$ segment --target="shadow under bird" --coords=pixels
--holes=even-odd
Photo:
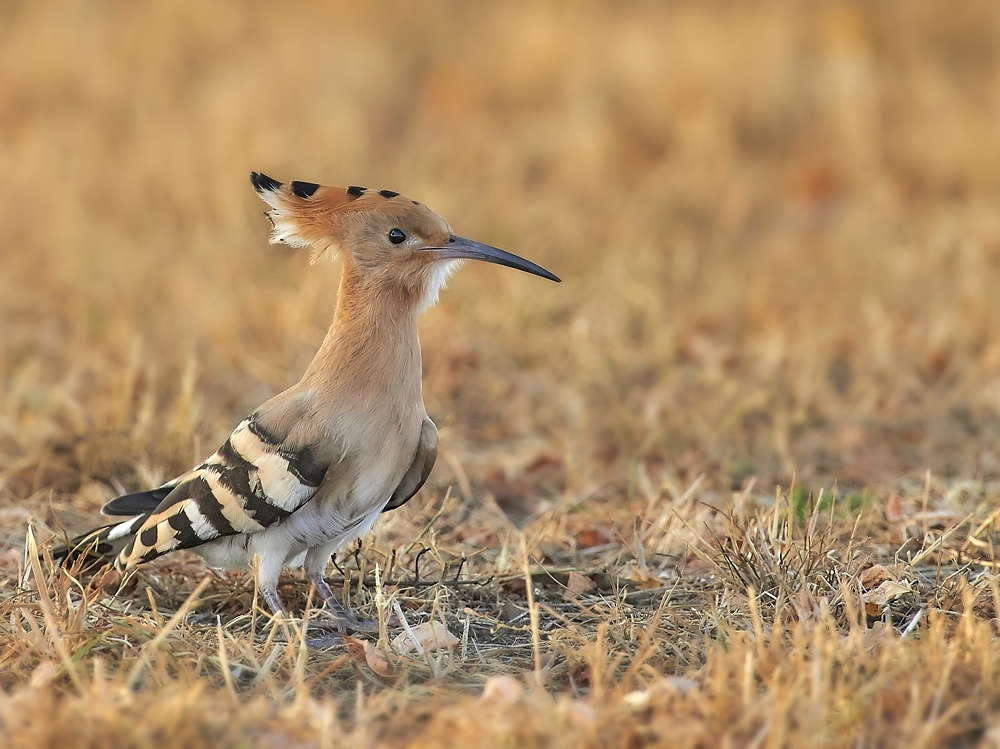
[[[157,489],[121,496],[104,506],[102,513],[131,519],[93,530],[54,552],[58,559],[84,554],[99,557],[125,570],[177,549],[194,549],[214,568],[250,567],[257,556],[259,594],[275,614],[284,609],[276,591],[281,568],[301,565],[334,617],[334,630],[373,630],[377,623],[359,621],[338,602],[323,576],[333,552],[367,532],[380,513],[400,507],[421,488],[435,463],[438,437],[422,401],[421,354],[415,318],[436,300],[450,273],[464,260],[479,260],[518,269],[557,282],[557,276],[524,258],[453,234],[447,223],[429,208],[397,192],[353,186],[343,188],[296,181],[286,185],[260,173],[250,174],[256,193],[268,204],[272,243],[312,248],[315,256],[338,252],[344,261],[334,318],[322,344],[298,383],[267,401],[240,423],[223,445],[203,463]]]

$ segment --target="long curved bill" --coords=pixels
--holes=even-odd
[[[497,248],[462,237],[452,236],[448,243],[444,247],[433,248],[441,259],[472,259],[501,265],[513,268],[542,277],[555,282],[561,282],[560,278],[542,267],[524,258]]]

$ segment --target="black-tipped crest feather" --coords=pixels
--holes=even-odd
[[[320,186],[319,184],[315,183],[300,181],[292,181],[290,184],[291,191],[298,197],[304,199],[308,199],[317,191]]]
[[[262,173],[251,172],[250,178],[255,190],[259,193],[266,191],[277,191],[282,187],[282,183]]]

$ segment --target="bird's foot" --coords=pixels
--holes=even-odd
[[[342,613],[333,613],[331,617],[323,620],[313,626],[326,627],[332,630],[343,633],[356,632],[375,633],[379,633],[379,624],[378,620],[374,620],[358,619],[348,612]]]
[[[313,649],[324,649],[343,644],[343,634],[352,632],[378,633],[380,623],[376,620],[365,620],[359,619],[341,604],[321,576],[311,576],[310,580],[323,600],[329,616],[319,621],[310,621],[307,626],[306,645]],[[275,588],[263,588],[260,593],[266,605],[275,616],[287,616]]]
[[[376,620],[360,620],[340,604],[335,598],[327,599],[327,606],[330,612],[330,617],[318,621],[314,620],[309,622],[305,641],[308,647],[314,649],[324,649],[344,644],[344,635],[355,632],[378,633],[380,623]]]
[[[338,632],[379,632],[379,624],[378,620],[363,620],[359,619],[345,607],[340,602],[321,575],[311,575],[310,580],[319,595],[324,599],[326,607],[333,621],[325,621],[321,626],[326,626]]]
[[[308,634],[305,639],[305,643],[308,648],[313,650],[326,649],[344,644],[344,632],[331,630],[327,631],[324,627],[320,627],[320,634]],[[311,626],[308,631],[310,633],[316,628]]]

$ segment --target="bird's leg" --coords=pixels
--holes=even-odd
[[[342,644],[341,630],[335,628],[330,632],[327,627],[312,625],[309,630],[318,630],[320,634],[314,637],[307,636],[305,640],[307,647],[315,649],[323,649]],[[277,593],[276,580],[273,584],[261,584],[258,591],[266,606],[275,617],[279,616],[288,617]]]
[[[261,596],[273,615],[285,614],[283,606],[277,592],[276,586],[262,586],[259,591]]]
[[[304,567],[310,582],[316,591],[324,600],[327,608],[333,617],[333,627],[338,631],[352,631],[377,632],[379,628],[378,620],[359,620],[341,604],[324,578],[323,574],[336,547],[329,546],[310,548],[306,555]]]
[[[277,592],[277,585],[283,559],[279,557],[266,557],[257,561],[257,567],[258,589],[260,596],[274,617],[282,616],[288,618]],[[339,632],[325,632],[317,637],[306,637],[306,645],[311,648],[326,648],[343,643]],[[325,628],[319,627],[321,633]]]
[[[281,615],[287,617],[284,607],[277,593],[277,587],[284,560],[283,556],[270,553],[255,553],[253,557],[252,569],[255,576],[258,593],[273,616]]]
[[[325,631],[326,627],[320,626],[319,630],[322,634],[315,637],[306,636],[305,640],[307,647],[315,649],[323,649],[342,644],[343,640],[339,631]],[[265,603],[275,617],[287,615],[277,594],[276,588],[270,586],[260,588],[260,593]],[[315,625],[309,629],[316,629]]]

